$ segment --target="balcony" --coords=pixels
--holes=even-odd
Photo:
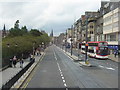
[[[88,22],[92,22],[97,20],[96,19],[95,17],[90,17],[89,19],[88,17]]]

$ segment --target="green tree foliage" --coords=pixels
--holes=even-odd
[[[31,29],[30,34],[34,36],[39,36],[43,34],[38,30],[36,29]]]
[[[26,25],[25,27],[24,25],[21,29],[22,35],[29,33],[28,32]]]
[[[12,28],[9,30],[10,32],[9,36],[13,36],[11,37],[17,36],[21,36],[22,34],[21,29],[19,27],[19,20],[17,20],[14,25],[14,28]]]
[[[3,39],[2,44],[2,61],[4,66],[4,63],[9,62],[9,59],[13,57],[15,55],[20,58],[20,57],[22,54],[23,53],[25,55],[29,55],[29,53],[32,53],[33,47],[33,43],[35,43],[34,47],[35,46],[36,49],[39,45],[43,44],[42,43],[43,41],[46,46],[48,44],[50,39],[48,35],[46,34],[44,34],[40,36],[34,36],[30,34],[26,34],[26,35],[14,37],[7,37]],[[9,44],[9,47],[6,45]],[[17,45],[17,46],[14,45],[18,44]]]
[[[19,21],[18,19],[15,23],[14,27],[15,29],[19,29]]]
[[[20,30],[19,25],[19,21],[18,19],[15,23],[14,28],[11,28],[10,31],[10,35],[9,35],[5,38],[2,39],[2,59],[3,65],[6,65],[6,62],[9,62],[9,59],[13,57],[15,54],[18,58],[19,57],[23,54],[22,53],[25,55],[29,55],[27,54],[32,53],[33,47],[33,43],[35,43],[34,47],[36,48],[44,42],[44,45],[47,45],[49,43],[50,39],[50,37],[45,33],[41,33],[39,30],[35,29],[31,29],[31,31],[28,31],[26,26],[23,26]],[[9,47],[7,46],[9,43]],[[14,45],[18,44],[17,45],[17,46]]]

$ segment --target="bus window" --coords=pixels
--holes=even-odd
[[[102,55],[105,56],[103,55],[108,55],[108,47],[100,47],[98,51],[98,54]]]
[[[101,42],[100,41],[99,46],[106,46],[109,45],[105,42]]]
[[[82,48],[82,50],[85,50],[85,48]]]
[[[89,49],[88,52],[93,53],[94,53],[94,50]]]

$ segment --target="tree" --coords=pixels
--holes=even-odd
[[[22,35],[29,33],[28,32],[26,25],[25,27],[24,25],[21,29]]]
[[[34,36],[39,36],[43,34],[39,31],[40,30],[35,29],[31,29],[30,34],[32,34]]]
[[[18,19],[15,23],[14,27],[15,29],[19,29],[19,21]]]
[[[10,34],[8,35],[13,36],[20,36],[21,35],[21,31],[19,27],[19,20],[17,20],[14,25],[14,28],[12,28],[8,31],[10,31]]]

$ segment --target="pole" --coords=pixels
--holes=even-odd
[[[86,17],[86,40],[85,38],[86,42],[85,47],[85,53],[86,51],[85,56],[85,64],[87,61],[87,57],[88,59],[87,55],[87,51],[88,45],[87,47],[88,36],[87,38],[88,32],[88,17]]]
[[[73,47],[72,43],[73,39],[72,41],[72,34],[73,26],[72,24],[71,31],[71,57],[72,55],[72,47]]]
[[[66,48],[67,42],[67,29],[66,31],[66,35],[65,46],[65,51],[67,51],[67,46]]]

